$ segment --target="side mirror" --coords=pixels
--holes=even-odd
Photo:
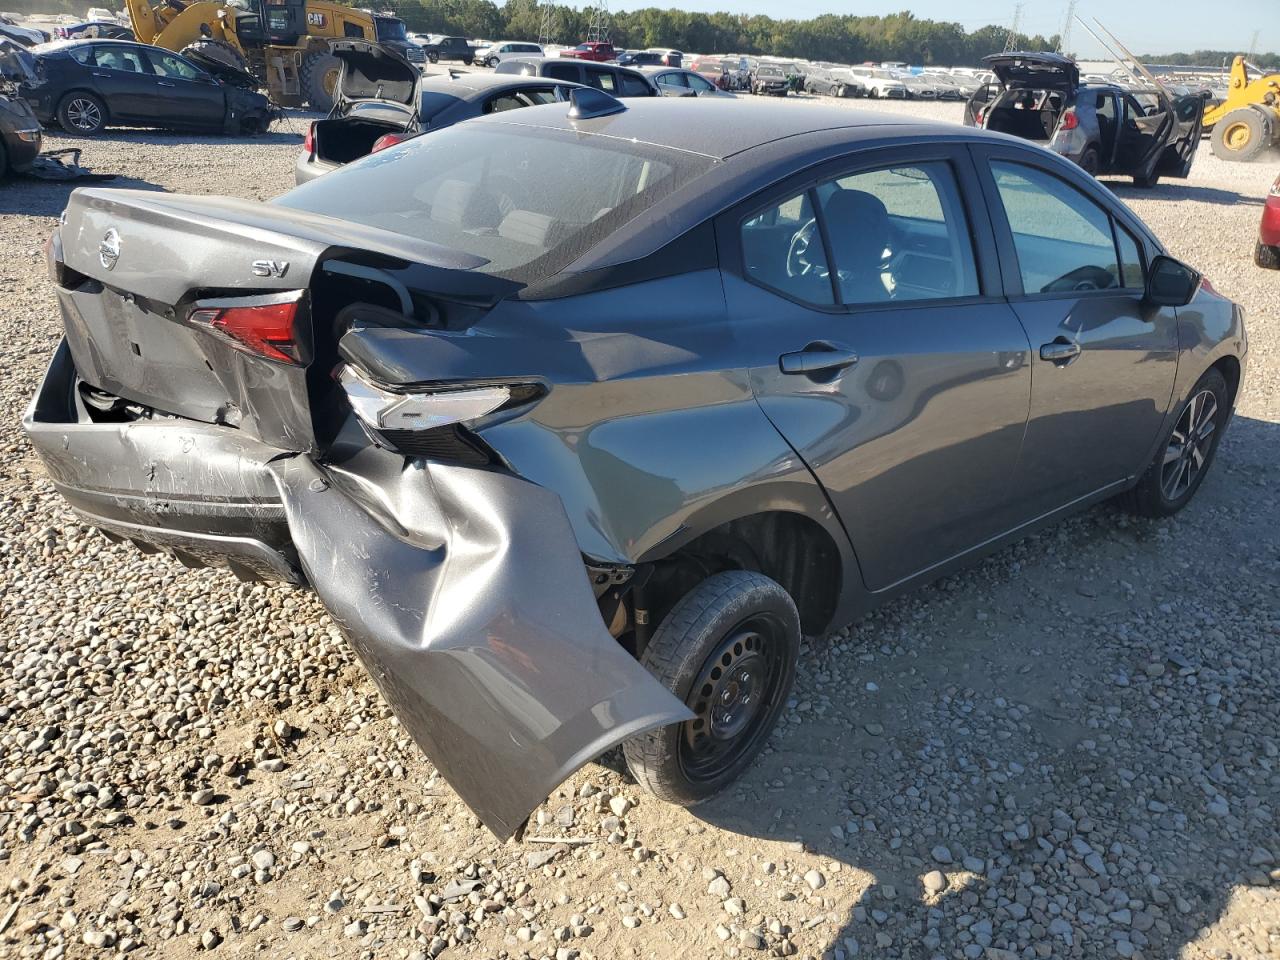
[[[1189,303],[1199,288],[1201,276],[1190,267],[1169,257],[1160,255],[1153,260],[1149,272],[1145,300],[1153,305],[1179,307]]]

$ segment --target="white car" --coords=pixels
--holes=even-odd
[[[104,8],[89,8],[86,15],[87,21],[113,21],[117,19],[116,14],[111,10]]]
[[[477,50],[475,56],[475,62],[490,67],[494,67],[505,60],[515,58],[541,57],[546,56],[543,48],[536,43],[511,41],[497,41],[487,47]]]
[[[901,81],[897,79],[887,70],[871,67],[852,66],[848,68],[851,74],[861,80],[866,88],[868,97],[873,98],[896,99],[907,99],[909,95],[908,87]]]

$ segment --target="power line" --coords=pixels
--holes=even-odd
[[[1011,27],[1007,35],[1004,50],[1005,53],[1013,52],[1016,48],[1017,44],[1017,37],[1021,21],[1024,3],[1018,2],[1015,6],[1013,19]]]
[[[558,31],[558,17],[556,9],[552,0],[548,0],[540,5],[539,36],[538,42],[540,46],[552,43],[556,38]]]

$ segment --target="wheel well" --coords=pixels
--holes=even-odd
[[[1219,371],[1226,381],[1228,389],[1230,401],[1233,407],[1240,384],[1241,370],[1238,358],[1229,355],[1221,358],[1212,365]]]
[[[652,574],[644,590],[644,603],[650,612],[649,621],[655,628],[677,601],[705,577],[727,570],[740,569],[762,573],[779,583],[792,596],[800,615],[802,630],[808,636],[827,630],[836,609],[842,581],[842,558],[834,540],[817,522],[799,513],[775,511],[757,514],[729,521],[695,538],[670,555],[652,563]]]

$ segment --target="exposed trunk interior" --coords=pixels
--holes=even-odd
[[[316,155],[318,159],[340,164],[344,164],[368,155],[377,139],[387,134],[401,132],[405,128],[401,125],[363,119],[343,118],[317,120],[314,131]]]
[[[1007,91],[997,99],[987,111],[986,129],[1013,135],[1022,139],[1045,142],[1052,138],[1063,109],[1063,97],[1059,91],[1040,91],[1024,89],[1013,89]]]

